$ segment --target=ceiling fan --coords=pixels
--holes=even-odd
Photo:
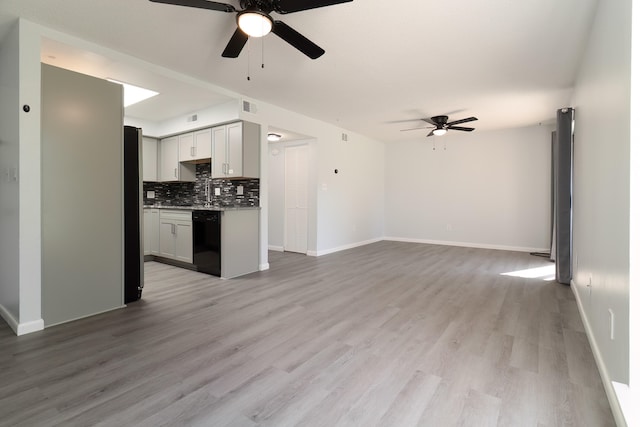
[[[448,122],[448,116],[444,115],[437,116],[434,116],[430,118],[426,118],[418,119],[435,126],[433,127],[422,127],[401,130],[405,131],[421,129],[432,129],[430,133],[426,136],[429,137],[434,135],[439,136],[446,134],[448,130],[455,130],[469,132],[473,131],[475,128],[456,126],[459,124],[479,120],[475,117],[469,117]]]
[[[354,0],[239,0],[241,11],[229,4],[205,0],[149,0],[153,2],[211,10],[229,13],[236,13],[237,28],[231,38],[221,56],[229,58],[237,58],[250,37],[262,37],[272,32],[310,58],[316,59],[324,54],[324,50],[288,25],[281,21],[275,20],[270,16],[271,12],[286,14],[348,2]]]

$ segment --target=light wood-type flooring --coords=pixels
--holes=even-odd
[[[393,242],[381,242],[317,258],[287,253],[269,253],[271,269],[230,281],[153,262],[146,264],[147,283],[142,300],[122,309],[18,337],[0,321],[0,426],[176,426],[187,425],[228,427],[285,426],[399,426],[613,426],[614,422],[570,287],[541,279],[509,276],[501,273],[551,265],[547,260],[524,253]]]

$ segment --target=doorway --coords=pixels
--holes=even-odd
[[[308,144],[302,145],[290,146],[285,147],[284,202],[285,206],[284,217],[284,250],[290,252],[307,253],[308,245]]]
[[[313,165],[311,143],[312,139],[304,136],[278,130],[278,134],[284,134],[281,141],[269,143],[269,166],[268,189],[269,194],[268,213],[268,250],[281,252],[285,251],[306,254],[315,246],[310,231],[314,221],[312,208],[314,204],[311,183]]]

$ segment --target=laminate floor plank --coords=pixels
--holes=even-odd
[[[615,425],[571,289],[553,281],[518,276],[517,272],[551,265],[547,260],[515,252],[384,241],[319,257],[277,252],[269,252],[270,269],[228,280],[153,262],[146,263],[143,299],[123,308],[16,338],[5,324],[0,324],[0,426],[214,426],[218,427],[361,426],[411,427],[418,426],[611,426]]]

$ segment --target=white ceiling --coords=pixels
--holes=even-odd
[[[251,39],[237,60],[219,56],[236,27],[233,14],[153,3],[146,0],[1,0],[0,5],[0,39],[7,30],[7,24],[17,16],[195,78],[190,83],[138,67],[123,56],[114,58],[48,40],[43,42],[42,58],[45,62],[102,77],[109,77],[161,91],[161,95],[126,110],[127,115],[152,120],[163,120],[230,100],[229,91],[314,117],[349,130],[386,141],[419,137],[421,131],[400,132],[404,129],[422,125],[418,118],[448,113],[453,120],[473,115],[479,118],[474,124],[478,131],[532,125],[554,119],[556,109],[569,104],[571,90],[598,0],[500,0],[466,1],[407,0],[401,1],[363,0],[291,14],[275,15],[325,49],[327,54],[312,61],[271,33],[263,39]],[[212,84],[201,86],[196,79]],[[228,1],[239,8],[237,0]],[[265,69],[261,68],[263,50]]]

